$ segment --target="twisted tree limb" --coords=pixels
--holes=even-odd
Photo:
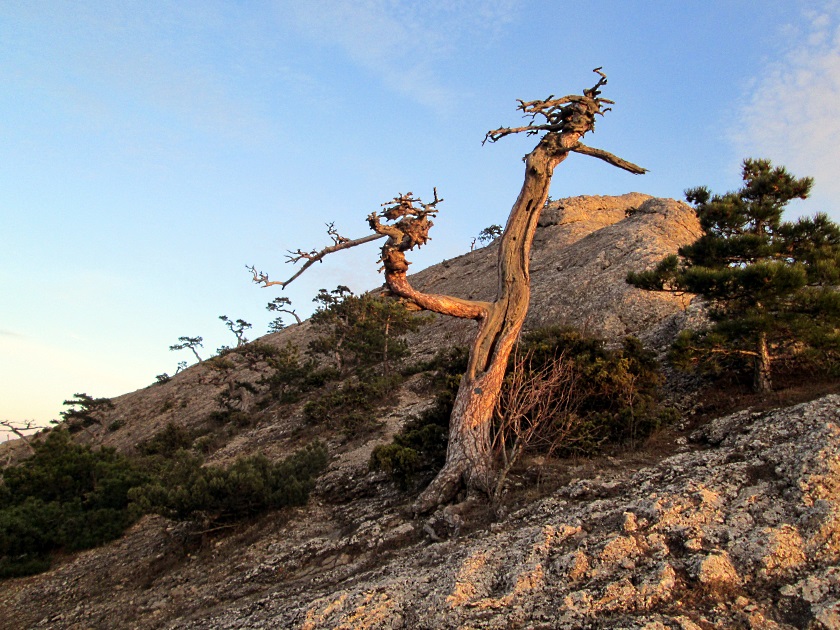
[[[282,290],[316,262],[321,261],[326,255],[373,241],[381,238],[385,235],[375,234],[356,239],[345,239],[326,247],[319,251],[303,252],[299,249],[295,252],[289,251],[287,262],[295,263],[305,258],[307,262],[288,279],[284,281],[272,281],[267,274],[261,271],[257,271],[254,264],[245,268],[253,274],[253,283],[262,284],[263,288],[271,286],[280,286]]]
[[[380,258],[389,291],[422,309],[478,321],[478,330],[471,348],[467,371],[462,378],[451,415],[447,459],[443,468],[415,502],[414,512],[423,513],[452,500],[463,486],[492,495],[494,488],[493,453],[490,430],[510,354],[519,335],[527,313],[530,297],[530,251],[539,218],[547,198],[554,169],[573,152],[595,157],[631,173],[643,174],[645,169],[605,151],[583,145],[580,137],[594,129],[596,116],[604,114],[614,102],[600,97],[600,88],[606,84],[606,75],[598,68],[599,81],[582,94],[534,101],[519,101],[518,109],[532,120],[527,126],[490,130],[483,141],[492,143],[515,133],[544,134],[533,151],[526,156],[524,182],[499,241],[497,270],[498,278],[497,298],[490,303],[420,292],[407,281],[408,262],[405,253],[428,242],[430,229],[440,201],[435,190],[433,202],[426,204],[408,193],[383,204],[384,209],[367,216],[373,235],[355,240],[337,238],[328,230],[334,244],[319,251],[291,253],[290,261],[307,260],[302,268],[286,282],[271,282],[267,275],[249,266],[254,282],[285,287],[314,263],[330,253],[386,237]]]

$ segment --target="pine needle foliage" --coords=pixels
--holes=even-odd
[[[681,333],[671,353],[676,365],[688,368],[697,367],[717,375],[750,371],[756,391],[771,390],[773,363],[780,359],[803,361],[829,368],[837,366],[840,337],[840,227],[822,213],[792,222],[781,220],[789,201],[807,198],[813,183],[811,178],[796,178],[783,167],[774,167],[769,160],[746,159],[742,166],[743,188],[719,196],[702,187],[686,190],[686,199],[693,204],[704,233],[697,241],[678,250],[679,255],[666,257],[652,270],[628,274],[627,282],[647,290],[697,293],[707,300],[713,325],[706,331]]]
[[[55,552],[80,550],[101,545],[117,538],[144,513],[157,513],[174,519],[191,521],[203,526],[246,518],[265,511],[305,503],[318,475],[327,465],[326,447],[316,442],[275,463],[260,455],[239,458],[226,467],[206,466],[202,457],[184,448],[192,437],[173,425],[144,445],[141,457],[128,457],[108,448],[93,449],[73,441],[68,431],[56,428],[42,440],[32,440],[34,454],[19,464],[0,469],[0,579],[33,574],[49,569]]]
[[[46,570],[50,565],[50,553],[59,550],[75,550],[89,548],[117,538],[140,514],[130,506],[129,491],[145,482],[149,477],[135,463],[112,449],[95,449],[74,443],[66,430],[52,430],[44,441],[32,441],[35,453],[19,465],[8,467],[0,472],[0,577],[23,575]]]
[[[323,444],[315,442],[275,464],[262,455],[239,458],[227,467],[205,466],[202,456],[182,449],[172,457],[158,461],[159,469],[153,481],[133,490],[130,496],[144,512],[155,512],[174,519],[198,521],[206,525],[240,518],[283,507],[305,504],[314,485],[316,476],[326,468],[327,452]]]
[[[587,337],[572,328],[546,327],[525,334],[510,362],[502,397],[506,401],[516,355],[528,355],[526,380],[539,374],[544,367],[557,360],[566,362],[574,391],[567,404],[552,418],[527,418],[526,422],[541,423],[547,434],[559,423],[568,427],[559,443],[545,440],[542,435],[535,435],[529,450],[560,456],[595,454],[607,444],[627,443],[632,446],[674,418],[674,411],[660,404],[661,373],[656,359],[636,338],[628,337],[620,348],[608,348],[603,340]],[[418,480],[436,471],[444,464],[447,446],[449,419],[457,390],[468,356],[465,348],[453,348],[439,353],[424,369],[430,373],[431,383],[438,391],[434,405],[423,413],[408,420],[402,430],[394,436],[391,443],[377,446],[371,455],[370,469],[383,471],[404,490]],[[495,432],[508,430],[504,417],[499,417]]]
[[[337,369],[344,374],[354,370],[370,368],[385,371],[408,355],[408,347],[402,335],[417,330],[427,319],[416,316],[399,300],[367,294],[356,296],[345,286],[341,285],[331,291],[321,289],[314,300],[320,305],[310,320],[319,333],[318,338],[311,343],[309,349],[312,354],[328,357],[334,360]]]

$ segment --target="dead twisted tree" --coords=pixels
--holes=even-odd
[[[14,434],[27,448],[32,454],[36,451],[28,439],[32,436],[28,432],[37,431],[47,428],[33,420],[26,420],[19,422],[4,420],[0,422],[0,426],[4,427],[10,432]]]
[[[267,275],[249,266],[254,282],[267,286],[278,285],[285,287],[313,264],[328,254],[385,237],[381,258],[386,284],[391,293],[420,309],[478,321],[478,330],[471,348],[467,370],[462,378],[451,416],[446,464],[415,502],[415,512],[424,513],[451,501],[464,486],[491,495],[494,490],[493,452],[491,430],[494,411],[500,394],[509,356],[519,335],[528,310],[530,295],[530,251],[538,220],[547,198],[554,169],[573,152],[595,157],[635,174],[645,173],[644,169],[605,151],[581,144],[581,138],[594,128],[596,116],[603,115],[611,101],[599,97],[607,76],[598,68],[599,81],[582,94],[520,103],[518,109],[531,119],[528,125],[512,128],[500,128],[486,133],[485,141],[495,142],[508,135],[524,132],[530,135],[544,133],[534,150],[526,156],[524,182],[500,240],[497,269],[498,277],[497,298],[490,303],[418,291],[408,282],[406,252],[427,243],[440,200],[435,189],[432,203],[424,203],[410,193],[398,196],[367,217],[374,234],[358,239],[339,237],[329,225],[333,244],[321,250],[289,252],[289,262],[307,261],[292,277],[283,282],[271,281]]]

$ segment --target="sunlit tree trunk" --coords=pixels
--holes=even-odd
[[[491,443],[491,423],[511,352],[523,326],[530,300],[530,252],[539,217],[547,199],[553,171],[572,152],[593,156],[635,174],[645,173],[645,169],[602,150],[583,145],[579,139],[594,128],[595,117],[607,110],[602,106],[613,102],[598,97],[607,77],[597,68],[595,72],[601,77],[594,87],[584,90],[583,94],[520,103],[519,109],[532,120],[528,125],[514,128],[502,128],[489,132],[485,139],[494,142],[508,135],[524,132],[530,135],[546,132],[535,148],[526,158],[524,183],[510,214],[499,245],[497,298],[489,303],[417,291],[407,280],[408,263],[404,253],[426,243],[439,200],[436,189],[433,203],[424,204],[409,193],[395,197],[383,210],[369,215],[368,222],[375,235],[353,240],[339,236],[330,223],[328,231],[334,243],[320,251],[297,250],[288,257],[292,262],[307,261],[290,279],[284,282],[273,281],[253,266],[248,267],[255,281],[266,286],[285,286],[326,255],[387,236],[381,257],[387,285],[391,292],[420,309],[460,318],[475,319],[478,323],[478,331],[470,350],[469,363],[457,393],[450,421],[448,450],[445,466],[414,504],[415,512],[423,513],[452,500],[462,487],[492,494],[494,476]]]

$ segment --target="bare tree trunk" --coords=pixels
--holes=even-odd
[[[445,466],[414,504],[414,510],[420,514],[451,500],[463,485],[488,493],[492,492],[493,478],[490,432],[494,408],[500,392],[510,354],[522,328],[530,302],[530,252],[538,220],[548,195],[554,168],[568,156],[569,148],[578,142],[580,134],[548,134],[526,158],[525,178],[521,192],[512,209],[500,243],[498,265],[498,298],[488,309],[487,315],[480,319],[479,331],[471,348],[468,368],[460,383],[450,422],[448,450]],[[400,292],[388,283],[395,294]]]
[[[532,120],[527,126],[497,129],[488,133],[484,140],[494,142],[505,136],[523,132],[529,135],[547,132],[526,159],[525,179],[500,240],[498,267],[498,290],[495,302],[482,302],[416,291],[407,280],[408,264],[404,253],[426,243],[439,200],[436,189],[433,203],[424,204],[409,193],[395,197],[382,211],[371,213],[367,219],[375,235],[353,240],[339,236],[330,223],[327,228],[334,244],[319,251],[305,252],[299,249],[288,257],[293,263],[305,258],[306,262],[288,281],[277,282],[250,266],[254,281],[265,286],[279,285],[284,287],[314,263],[330,253],[387,236],[381,259],[387,285],[392,293],[411,302],[420,309],[460,318],[475,319],[480,325],[471,349],[468,368],[461,381],[452,412],[446,463],[436,478],[414,504],[415,513],[425,512],[451,500],[463,486],[491,494],[493,487],[493,456],[490,434],[494,408],[500,394],[509,356],[520,333],[528,310],[530,295],[530,251],[538,220],[547,198],[554,169],[571,151],[592,156],[635,174],[645,173],[644,169],[605,151],[581,144],[581,136],[594,129],[595,117],[607,111],[603,106],[613,102],[599,97],[607,76],[597,67],[598,83],[583,94],[520,103],[518,108]]]
[[[756,392],[765,393],[772,391],[771,367],[771,358],[769,352],[766,333],[762,332],[759,336],[757,351],[757,356],[755,357],[754,370],[754,381],[753,385]]]

